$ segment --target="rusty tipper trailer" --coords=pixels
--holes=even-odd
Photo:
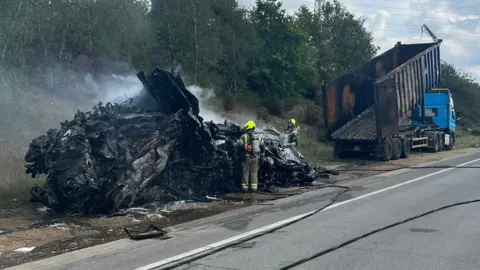
[[[434,43],[403,44],[399,42],[391,49],[367,62],[361,66],[338,78],[325,84],[323,88],[323,96],[326,133],[329,140],[334,142],[334,149],[335,155],[341,158],[346,157],[354,153],[375,154],[385,161],[408,156],[411,148],[429,148],[435,151],[452,148],[455,141],[455,122],[459,116],[455,116],[452,97],[449,89],[435,89],[440,80],[440,41]]]

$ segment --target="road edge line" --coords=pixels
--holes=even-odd
[[[283,226],[286,226],[311,214],[316,211],[312,211],[307,213],[302,214],[253,230],[213,243],[209,245],[179,254],[141,267],[135,268],[135,270],[151,270],[159,267],[163,267],[175,262],[180,262],[187,259],[190,260],[201,256],[207,252],[221,248],[236,242],[242,242],[254,238],[267,232]],[[449,171],[476,162],[480,161],[480,157],[479,158],[445,169],[419,177],[409,180],[405,182],[378,190],[344,201],[337,203],[325,208],[321,212],[355,201],[365,198],[399,187],[422,180],[429,177]]]
[[[445,169],[432,173],[412,179],[398,184],[377,190],[354,198],[337,203],[334,204],[328,207],[323,210],[324,211],[358,200],[386,191],[399,187],[412,183],[422,180],[429,177],[449,171],[453,170],[472,163],[480,161],[480,157],[476,159],[472,160],[455,166],[450,168]]]
[[[164,228],[165,231],[172,233],[186,231],[203,226],[207,225],[214,222],[228,218],[235,218],[243,214],[247,214],[259,212],[263,212],[265,207],[258,207],[258,205],[253,205],[229,211],[224,212],[211,216],[187,222]],[[417,167],[426,166],[459,158],[466,157],[472,155],[479,154],[480,150],[479,150],[468,153],[462,153],[454,156],[448,157],[435,161],[431,161],[419,164],[411,167]],[[385,172],[378,174],[374,175],[360,178],[352,179],[348,179],[342,180],[336,184],[346,183],[348,185],[352,182],[360,180],[364,180],[373,179],[386,176],[392,172]],[[296,197],[304,195],[309,195],[319,190],[314,189],[295,195],[289,196],[285,198],[275,200],[271,201],[276,205],[281,204],[285,201],[293,200]],[[413,169],[407,168],[403,169],[399,169],[399,171],[406,172]],[[457,167],[460,165],[453,165]]]
[[[277,222],[266,226],[243,233],[220,241],[211,244],[203,247],[199,248],[168,258],[164,259],[160,261],[136,268],[134,270],[147,270],[154,269],[160,267],[165,266],[172,263],[179,262],[186,259],[195,259],[196,257],[200,257],[207,252],[214,250],[221,249],[236,242],[243,242],[258,237],[266,232],[275,230],[281,227],[287,226],[292,223],[294,223],[304,218],[309,215],[313,214],[316,211],[311,211],[306,213],[302,214],[283,220]]]
[[[115,250],[120,245],[124,245],[132,242],[128,238],[124,238],[118,240],[88,247],[81,249],[38,260],[17,265],[7,268],[8,269],[50,269],[43,267],[48,267],[61,261],[69,260],[71,264],[75,261],[87,260],[96,257],[104,257],[110,251]],[[228,211],[211,216],[164,228],[164,230],[174,233],[183,232],[205,226],[211,223],[223,220],[227,218],[235,218],[238,216],[263,211],[262,209],[267,208],[266,206],[261,206],[255,205]],[[438,163],[474,155],[480,153],[480,150],[467,153],[462,153],[450,157],[446,157],[440,160],[435,161],[431,161],[417,165],[415,167]],[[303,193],[276,200],[274,202],[282,202],[285,200],[293,200],[295,196],[310,195],[319,190],[312,190]],[[73,259],[79,255],[73,255],[79,252],[85,252],[87,249],[97,254],[95,255],[81,255],[79,259]],[[377,177],[381,177],[384,173],[356,179],[354,181],[361,179],[368,179]],[[463,164],[455,165],[451,169],[458,167]],[[142,243],[145,245],[150,245],[154,243]],[[401,169],[404,170],[412,170],[410,169]],[[345,182],[349,180],[341,180]],[[324,211],[329,208],[327,207]]]

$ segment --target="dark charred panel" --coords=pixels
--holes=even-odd
[[[359,115],[375,103],[375,81],[382,82],[391,76],[398,93],[396,107],[398,111],[397,115],[403,120],[394,123],[402,123],[410,119],[412,115],[412,104],[423,104],[423,93],[437,84],[439,80],[440,63],[439,44],[435,43],[412,44],[404,45],[398,43],[395,47],[378,56],[348,73],[326,84],[323,89],[324,101],[325,123],[327,135],[330,139],[334,139],[332,135],[333,133]]]
[[[403,64],[423,51],[427,50],[433,46],[437,44],[438,43],[420,43],[418,44],[402,44],[401,47],[400,60],[400,64]]]
[[[394,57],[396,49],[392,49],[376,57],[370,61],[346,74],[326,84],[323,89],[324,93],[324,109],[325,115],[327,136],[329,137],[336,130],[370,107],[374,102],[374,81],[394,69],[394,63],[398,57]]]
[[[397,97],[396,80],[393,76],[375,85],[376,95],[376,109],[377,133],[379,134],[378,138],[383,138],[398,132],[398,110]]]

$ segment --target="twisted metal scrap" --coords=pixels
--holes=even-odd
[[[58,213],[75,214],[110,214],[121,209],[154,201],[166,202],[186,198],[200,200],[207,195],[237,191],[241,180],[241,166],[243,154],[228,144],[217,143],[216,141],[237,139],[243,133],[240,127],[227,122],[222,124],[204,123],[199,114],[199,102],[185,87],[181,79],[156,67],[147,77],[142,71],[138,76],[144,86],[142,94],[121,104],[99,103],[90,113],[77,111],[73,120],[63,122],[59,129],[49,129],[47,133],[33,140],[26,155],[26,172],[34,177],[40,174],[47,174],[45,185],[31,189],[32,199],[42,203]],[[320,176],[326,176],[329,172],[322,168],[312,166],[296,149],[284,147],[279,139],[280,133],[274,130],[260,131],[265,136],[267,160],[262,166],[260,180],[268,185],[288,186],[308,183]]]

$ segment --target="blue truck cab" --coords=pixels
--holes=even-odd
[[[443,141],[447,149],[451,148],[455,143],[456,123],[460,116],[455,111],[452,95],[450,90],[446,88],[433,88],[425,93],[424,94],[424,98],[425,116],[423,117],[421,108],[423,107],[419,104],[416,105],[416,117],[413,118],[412,122],[412,126],[433,125],[444,133]]]
[[[458,118],[455,111],[454,106],[452,95],[450,90],[446,88],[434,88],[424,94],[425,114],[425,119],[426,123],[435,125],[439,128],[444,130],[445,133],[450,134],[454,134],[456,131],[456,122]],[[422,125],[421,119],[422,117],[421,109],[421,105],[417,105],[418,117],[412,121],[412,124],[417,126]]]
[[[326,134],[329,141],[333,143],[334,155],[340,158],[347,158],[351,156],[374,154],[383,161],[395,160],[408,157],[411,149],[427,149],[433,152],[453,149],[455,142],[456,123],[459,116],[455,111],[451,91],[445,88],[439,88],[441,74],[440,48],[441,40],[430,43],[403,44],[399,42],[389,50],[347,73],[323,85],[324,120]]]

